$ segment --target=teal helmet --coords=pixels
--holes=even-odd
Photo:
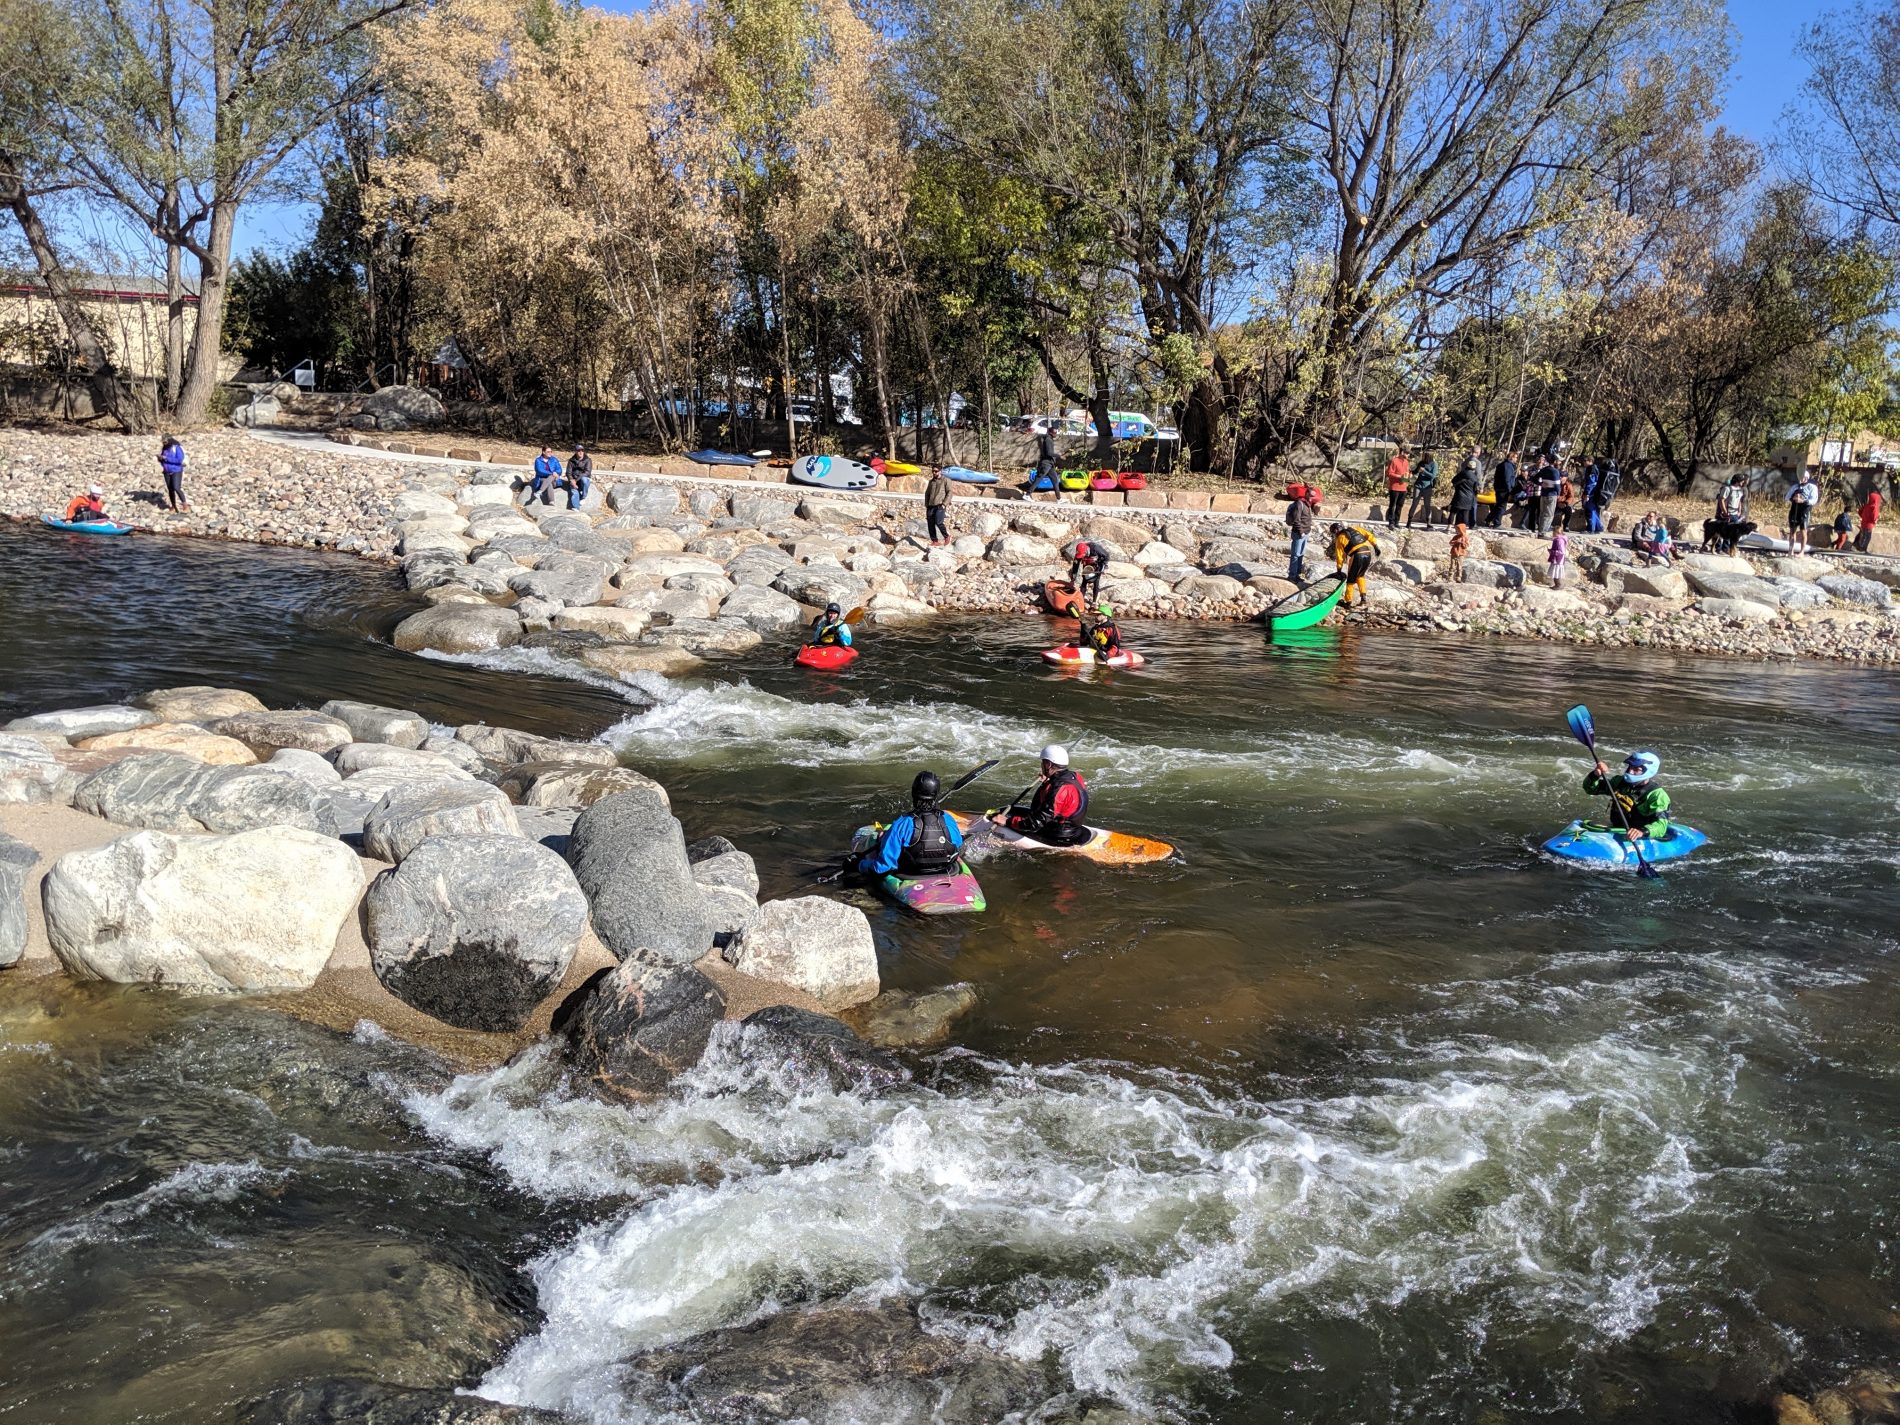
[[[1638,784],[1647,782],[1656,776],[1660,768],[1660,757],[1652,751],[1638,751],[1630,754],[1625,766],[1625,777],[1627,781]]]

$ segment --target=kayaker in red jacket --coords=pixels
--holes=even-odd
[[[82,494],[74,497],[68,506],[63,517],[66,523],[104,522],[107,518],[103,502],[104,489],[94,483]]]
[[[1066,747],[1052,743],[1041,751],[1041,777],[1033,790],[1028,808],[1013,807],[1000,817],[1004,825],[1026,836],[1050,845],[1067,846],[1086,842],[1092,834],[1082,820],[1087,810],[1089,799],[1085,783],[1070,767]]]

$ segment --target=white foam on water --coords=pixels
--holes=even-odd
[[[27,1244],[27,1252],[63,1253],[78,1247],[115,1241],[145,1219],[156,1217],[172,1218],[185,1215],[195,1206],[235,1202],[261,1183],[283,1179],[285,1172],[267,1169],[255,1159],[241,1162],[190,1163],[132,1196],[113,1200],[43,1232]]]
[[[445,1142],[487,1155],[517,1186],[547,1198],[626,1198],[624,1209],[531,1264],[545,1322],[489,1374],[483,1394],[602,1420],[642,1418],[616,1365],[635,1353],[812,1300],[922,1297],[931,1327],[1032,1360],[1053,1351],[1074,1387],[1104,1392],[1140,1409],[1167,1409],[1180,1382],[1234,1364],[1233,1333],[1257,1324],[1398,1310],[1421,1294],[1468,1332],[1556,1335],[1574,1356],[1645,1329],[1706,1270],[1720,1228],[1677,1229],[1707,1214],[1714,1175],[1696,1165],[1698,1135],[1727,1099],[1733,1068],[1724,1050],[1690,1036],[1645,1036],[1620,1024],[1548,1052],[1457,1033],[1422,1045],[1389,1044],[1391,1060],[1331,1095],[1262,1101],[1222,1094],[1192,1077],[1094,1066],[1020,1067],[956,1053],[944,1057],[943,1083],[868,1097],[785,1080],[748,1054],[740,1031],[722,1028],[701,1067],[657,1102],[621,1107],[570,1097],[535,1056],[408,1101],[417,1121]]]

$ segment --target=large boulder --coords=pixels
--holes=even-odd
[[[1821,588],[1834,598],[1844,602],[1868,607],[1885,609],[1892,605],[1892,596],[1888,584],[1854,574],[1829,574],[1821,577],[1816,581]]]
[[[142,830],[101,846],[70,852],[56,860],[41,886],[48,934],[54,952],[69,973],[79,978],[211,990],[303,989],[313,983],[326,963],[364,885],[357,856],[337,840],[297,828],[270,828],[223,836],[181,836]]]
[[[883,991],[876,999],[846,1012],[843,1018],[866,1042],[883,1049],[932,1050],[948,1042],[953,1024],[977,1008],[978,996],[974,985],[960,981],[934,990],[916,993],[895,989]]]
[[[569,1061],[578,1073],[617,1095],[634,1096],[660,1092],[675,1075],[698,1064],[712,1031],[725,1013],[725,996],[705,975],[690,966],[662,964],[639,957],[597,973],[560,1008],[553,1027],[565,1037]]]
[[[485,759],[505,765],[529,762],[562,762],[574,765],[617,766],[619,761],[611,749],[600,743],[584,743],[548,738],[510,728],[489,726],[484,724],[464,724],[456,729],[455,737]]]
[[[1741,625],[1773,622],[1779,618],[1778,607],[1747,598],[1702,597],[1692,606],[1696,612],[1728,623]]]
[[[245,712],[264,711],[265,705],[252,694],[239,690],[218,688],[206,685],[190,685],[153,690],[133,699],[136,706],[153,712],[157,720],[165,723],[206,722]]]
[[[839,567],[831,566],[795,566],[784,568],[772,581],[770,587],[804,605],[820,607],[834,601],[847,610],[862,603],[865,596],[865,586],[862,580]]]
[[[135,729],[157,722],[157,716],[148,710],[122,705],[101,705],[53,711],[16,718],[6,724],[5,731],[17,733],[34,732],[52,732],[71,741]]]
[[[387,791],[366,815],[363,832],[364,852],[377,859],[399,864],[420,844],[437,837],[470,837],[521,836],[521,829],[513,807],[505,793],[488,783],[470,780],[415,783]]]
[[[353,740],[349,726],[336,718],[306,710],[240,713],[211,723],[212,731],[242,743],[263,760],[286,746],[326,755]]]
[[[0,805],[35,803],[69,803],[78,778],[75,773],[60,762],[48,742],[37,737],[0,733]]]
[[[565,977],[587,923],[587,903],[564,859],[546,847],[517,834],[441,836],[420,842],[396,867],[377,876],[363,902],[363,927],[375,974],[393,995],[422,1012],[456,1027],[485,1031],[515,1031]]]
[[[0,832],[0,969],[15,964],[23,957],[27,934],[27,915],[25,898],[28,879],[37,862],[37,854],[31,846]]]
[[[565,608],[553,617],[552,626],[556,631],[593,633],[611,642],[636,642],[646,630],[651,618],[650,612],[641,608],[584,606]]]
[[[469,778],[473,773],[459,761],[441,753],[377,742],[352,742],[337,750],[331,759],[340,776],[351,778],[368,770],[397,771],[411,774],[408,780],[434,776],[457,780]]]
[[[642,672],[653,672],[670,677],[691,672],[703,665],[704,660],[686,648],[663,645],[641,645],[610,644],[586,650],[581,654],[581,662],[598,671],[618,676]]]
[[[522,633],[521,619],[513,610],[489,605],[446,604],[427,609],[410,616],[397,625],[392,635],[394,646],[407,652],[425,650],[450,653],[484,652],[509,647],[520,641]]]
[[[680,509],[680,493],[673,487],[660,483],[626,481],[613,485],[607,496],[607,503],[617,514],[635,514],[653,518],[677,515]]]
[[[256,754],[242,742],[210,731],[193,723],[171,723],[159,722],[131,730],[81,739],[77,744],[82,750],[95,751],[126,749],[175,752],[206,764],[234,766],[253,764],[259,760]]]
[[[1831,602],[1828,591],[1806,580],[1783,576],[1769,576],[1767,581],[1779,591],[1781,599],[1780,607],[1785,610],[1809,610],[1828,606]],[[1875,585],[1883,594],[1885,589]]]
[[[771,902],[762,907],[759,923],[740,932],[725,949],[724,956],[740,973],[803,991],[828,1010],[842,1009],[876,997],[880,984],[875,946],[868,918],[858,909],[820,896],[806,896]]]
[[[417,713],[352,700],[332,700],[323,705],[320,712],[345,724],[354,742],[382,744],[411,749],[419,748],[430,733],[429,723]]]
[[[568,858],[591,906],[596,932],[616,959],[626,960],[641,952],[654,961],[681,964],[696,960],[713,946],[714,929],[688,861],[683,833],[660,795],[644,790],[621,792],[593,803],[578,817],[569,840]]]
[[[744,653],[759,646],[764,638],[756,629],[737,621],[683,618],[653,629],[647,636],[649,642],[683,649],[695,655]]]
[[[796,626],[803,622],[802,608],[795,600],[771,588],[757,585],[741,585],[724,599],[718,610],[718,619],[739,621],[760,632],[772,632]]]
[[[1690,568],[1684,571],[1687,584],[1697,594],[1711,600],[1731,601],[1744,600],[1755,602],[1771,609],[1779,609],[1784,599],[1783,591],[1770,580],[1750,573],[1746,574]]]
[[[326,835],[335,834],[336,826],[322,795],[304,779],[278,769],[260,766],[214,769],[190,805],[190,813],[205,830],[217,833],[238,833],[266,827],[295,827]]]
[[[1005,533],[988,544],[987,557],[996,563],[1006,566],[1052,564],[1061,560],[1062,556],[1055,543],[1029,535],[1014,533]]]
[[[606,585],[606,573],[590,563],[587,567],[568,566],[519,571],[508,578],[509,585],[523,598],[541,598],[562,606],[595,604],[602,596]]]
[[[83,778],[73,790],[72,804],[81,811],[121,825],[180,832],[203,830],[194,809],[215,774],[212,768],[189,757],[174,752],[149,752],[126,757]]]
[[[383,388],[365,397],[359,408],[360,412],[375,417],[377,430],[400,431],[416,428],[435,428],[446,421],[446,410],[439,398],[424,390],[402,384]]]
[[[1688,580],[1682,572],[1667,568],[1629,568],[1607,563],[1602,566],[1603,584],[1613,594],[1630,594],[1683,601],[1689,596]]]
[[[608,796],[632,791],[651,796],[670,809],[670,798],[662,785],[631,768],[579,766],[563,763],[528,763],[513,768],[498,782],[505,790],[516,791],[522,804],[535,807],[588,807]]]

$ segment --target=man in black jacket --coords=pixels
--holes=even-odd
[[[1493,472],[1493,485],[1494,503],[1486,521],[1487,525],[1494,528],[1501,527],[1517,491],[1518,479],[1518,467],[1514,452],[1505,450]]]

